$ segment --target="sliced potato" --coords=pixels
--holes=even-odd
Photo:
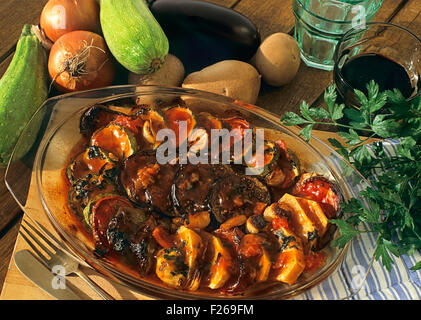
[[[180,261],[183,262],[184,258],[182,254],[179,250],[175,249],[162,249],[157,253],[156,260],[156,274],[160,280],[164,282],[167,285],[173,288],[182,288],[187,280],[187,271],[185,267]]]
[[[316,226],[310,218],[307,212],[300,203],[298,198],[286,193],[278,202],[285,207],[291,214],[291,226],[294,231],[304,242],[310,249],[314,246],[317,241],[319,231]]]
[[[305,259],[303,251],[294,247],[290,247],[281,252],[280,252],[274,265],[271,274],[271,279],[278,281],[291,285],[295,283],[304,270],[305,266]]]
[[[198,264],[198,258],[202,253],[204,248],[202,239],[197,233],[190,229],[184,226],[180,226],[177,231],[177,237],[180,244],[180,248],[185,254],[185,263],[189,269],[189,275],[193,274]]]
[[[232,260],[230,253],[219,238],[206,232],[202,232],[203,235],[207,242],[207,255],[209,256],[209,260],[211,264],[209,279],[209,283],[208,287],[212,289],[216,289],[220,288],[227,282],[231,275],[230,268],[231,268]]]
[[[257,275],[256,280],[258,282],[263,282],[267,280],[268,280],[272,264],[269,255],[265,249],[263,249],[263,252],[261,257],[260,257],[258,266],[259,266]]]

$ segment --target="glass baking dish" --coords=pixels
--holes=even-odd
[[[85,233],[74,227],[73,219],[66,208],[62,175],[70,151],[80,138],[79,121],[82,112],[94,104],[137,100],[161,108],[168,106],[178,99],[182,99],[193,112],[205,111],[217,116],[228,109],[238,112],[255,127],[264,128],[266,132],[282,138],[300,161],[300,166],[310,172],[315,172],[335,182],[339,187],[346,201],[352,197],[358,197],[358,191],[366,187],[370,184],[348,163],[322,141],[313,136],[309,143],[298,136],[299,128],[282,126],[277,116],[261,108],[255,106],[235,104],[231,98],[196,90],[150,86],[116,86],[64,95],[49,99],[42,105],[28,124],[20,137],[8,166],[5,179],[8,188],[24,211],[31,217],[30,197],[37,197],[50,222],[58,233],[69,252],[104,275],[127,286],[131,289],[155,298],[170,299],[285,299],[293,297],[297,299],[346,299],[358,293],[371,269],[374,247],[365,238],[369,235],[363,234],[342,249],[328,245],[325,249],[328,257],[326,264],[314,273],[303,274],[294,285],[279,284],[261,285],[252,289],[242,296],[223,296],[218,294],[182,291],[171,289],[157,283],[144,280],[131,272],[93,254],[91,240]],[[27,143],[36,139],[31,149]],[[334,238],[339,236],[336,230]]]

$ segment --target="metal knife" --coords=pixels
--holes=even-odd
[[[14,258],[15,263],[20,272],[26,276],[29,280],[49,294],[59,300],[83,300],[78,295],[67,286],[64,288],[54,288],[53,284],[55,275],[39,261],[35,257],[29,250],[22,250],[15,253]]]

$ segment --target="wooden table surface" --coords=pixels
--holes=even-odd
[[[287,111],[297,111],[302,100],[306,101],[312,105],[319,103],[325,89],[332,81],[332,72],[323,71],[311,68],[302,63],[297,76],[292,83],[280,88],[273,88],[263,85],[257,102],[258,106],[265,108],[276,114],[282,115]],[[47,0],[1,0],[0,5],[0,77],[5,72],[12,58],[17,40],[25,23],[38,24],[40,13]],[[231,8],[250,18],[258,27],[263,39],[275,32],[282,32],[293,34],[294,20],[291,0],[207,0],[215,3]],[[23,214],[4,184],[4,169],[0,169],[0,288],[2,288],[8,269]],[[386,21],[401,25],[421,36],[421,0],[384,0],[381,8],[377,15],[375,21]]]

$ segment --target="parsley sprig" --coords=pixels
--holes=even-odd
[[[360,193],[360,199],[353,198],[343,205],[343,212],[350,214],[346,220],[334,219],[330,221],[339,227],[340,237],[335,240],[334,245],[341,247],[362,232],[374,232],[378,235],[374,255],[389,271],[393,263],[391,255],[399,257],[405,254],[410,255],[421,248],[421,98],[418,97],[408,102],[398,90],[380,92],[379,86],[372,80],[367,86],[367,93],[355,89],[356,95],[361,106],[359,110],[337,103],[336,87],[332,85],[326,90],[324,96],[325,106],[311,107],[306,102],[302,102],[299,114],[287,112],[281,120],[284,125],[302,125],[300,134],[309,142],[312,130],[318,124],[334,126],[344,142],[332,138],[328,141],[334,149],[347,160],[364,176],[371,182],[372,187],[368,187]],[[397,140],[397,156],[389,157],[384,148],[385,139]],[[369,226],[369,230],[362,231],[357,227],[363,223]],[[421,260],[410,269],[421,270]],[[369,205],[365,207],[361,198]],[[373,144],[371,138],[378,138]]]

